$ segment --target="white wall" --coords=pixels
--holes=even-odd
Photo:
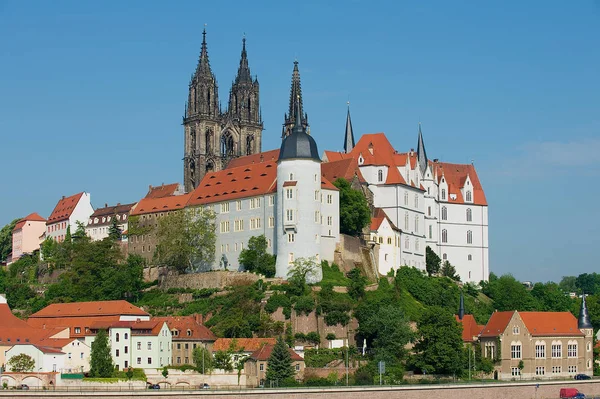
[[[64,367],[65,353],[44,353],[33,345],[28,344],[26,345],[15,345],[6,352],[6,363],[8,371],[12,371],[9,366],[9,360],[14,356],[21,354],[25,354],[31,357],[36,362],[32,372],[49,372],[56,371],[60,372]]]
[[[62,348],[62,351],[65,353],[64,368],[73,370],[73,372],[82,370],[84,371],[88,371],[90,367],[89,361],[90,363],[91,348],[82,341],[78,340],[74,340]]]

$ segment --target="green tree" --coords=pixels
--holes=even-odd
[[[91,346],[90,373],[90,377],[108,378],[112,376],[114,369],[107,332],[104,330],[99,330],[94,341],[93,341]]]
[[[563,276],[559,284],[559,288],[565,293],[577,292],[576,277],[574,276]]]
[[[600,293],[600,275],[596,273],[583,273],[577,277],[575,282],[576,286],[579,290],[579,292],[594,295],[597,293]]]
[[[347,277],[349,278],[350,282],[348,289],[348,293],[353,299],[357,300],[363,297],[365,293],[365,289],[367,280],[364,276],[359,268],[355,267],[354,269],[347,273]]]
[[[76,223],[77,227],[75,232],[72,236],[73,240],[77,241],[80,240],[86,240],[90,241],[90,239],[87,235],[85,231],[85,226],[83,222],[77,221]]]
[[[417,324],[418,330],[417,334],[419,338],[415,346],[415,366],[419,369],[425,371],[430,374],[457,374],[461,369],[464,363],[464,356],[462,336],[462,328],[450,312],[440,307],[431,307],[426,310]]]
[[[339,189],[340,202],[339,206],[340,218],[340,232],[352,236],[359,236],[364,228],[370,223],[371,217],[371,213],[366,199],[362,192],[353,189],[348,181],[342,178],[338,178],[333,184]]]
[[[441,260],[437,254],[428,246],[426,248],[426,270],[429,276],[436,275],[440,272],[441,264]]]
[[[194,349],[192,355],[193,361],[195,365],[198,372],[203,374],[210,373],[213,369],[213,359],[212,355],[209,350],[202,346],[198,346],[198,347]]]
[[[367,339],[367,346],[374,349],[376,358],[387,361],[391,363],[403,361],[407,353],[405,347],[414,337],[404,313],[395,304],[384,304],[376,302],[370,304],[365,304],[357,315],[359,322],[359,333],[361,337]]]
[[[108,236],[110,240],[115,241],[120,241],[121,239],[122,233],[117,222],[117,219],[114,215],[112,218],[112,222],[109,228],[109,232]]]
[[[169,373],[167,366],[164,366],[161,373],[163,377],[164,378],[166,379],[168,377]]]
[[[440,272],[442,276],[448,277],[454,280],[459,281],[460,281],[460,277],[456,272],[456,270],[454,266],[453,267],[447,259],[446,261],[444,261]]]
[[[489,283],[482,288],[483,293],[493,299],[495,308],[499,311],[508,311],[512,310],[525,311],[530,311],[535,310],[540,306],[530,292],[518,281],[512,275],[508,274],[497,278],[492,279],[491,274]]]
[[[3,227],[0,231],[0,262],[6,261],[8,255],[12,253],[12,233],[14,229],[20,218],[18,218],[13,220],[8,224]]]
[[[233,371],[233,364],[231,360],[231,354],[227,351],[219,350],[214,353],[214,360],[213,364],[216,369],[222,369],[228,371]]]
[[[315,281],[320,281],[319,271],[320,272],[319,266],[316,262],[314,256],[309,258],[299,258],[295,259],[291,267],[288,272],[288,279],[291,283],[300,284],[303,288],[306,282]]]
[[[549,282],[547,283],[536,283],[531,291],[531,295],[536,299],[540,306],[535,310],[542,311],[570,311],[573,301],[570,297],[566,295],[559,287],[559,285],[553,282]]]
[[[268,382],[281,386],[294,377],[294,372],[291,355],[285,342],[282,336],[279,336],[270,356],[267,365],[266,378]]]
[[[157,243],[155,258],[158,263],[175,269],[181,273],[188,271],[208,270],[214,261],[216,236],[215,227],[215,216],[214,212],[197,207],[172,212],[159,219],[157,234]]]
[[[68,223],[64,241],[65,242],[70,243],[72,240],[72,238],[70,224],[69,225]]]
[[[24,353],[11,357],[8,362],[8,365],[11,371],[16,372],[30,372],[34,370],[35,364],[35,360],[27,354]]]
[[[267,252],[267,238],[263,235],[258,236],[254,236],[249,239],[247,248],[242,250],[239,256],[239,262],[247,271],[263,274],[264,276],[270,278],[275,276],[275,265],[276,257]]]

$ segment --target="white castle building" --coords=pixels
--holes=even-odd
[[[431,247],[443,261],[447,260],[455,267],[463,282],[478,282],[489,278],[488,241],[488,208],[486,198],[474,166],[470,164],[454,164],[427,159],[422,132],[419,124],[417,152],[398,153],[392,146],[383,133],[363,134],[355,146],[350,119],[348,115],[344,148],[347,152],[335,152],[325,151],[323,162],[337,162],[352,159],[356,170],[354,174],[372,193],[375,214],[371,226],[371,237],[375,244],[379,244],[379,272],[384,275],[390,270],[406,265],[424,269],[426,265],[425,256],[427,246]]]

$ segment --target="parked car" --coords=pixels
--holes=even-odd
[[[158,384],[149,384],[148,389],[160,389],[160,385]]]
[[[29,386],[25,384],[21,384],[16,387],[16,389],[21,390],[29,390]]]
[[[592,378],[588,375],[584,374],[578,374],[573,378],[576,380],[588,380]]]
[[[581,393],[577,389],[573,388],[561,388],[560,391],[560,398],[563,399],[584,399],[586,398],[585,394]]]
[[[210,385],[208,383],[204,383],[201,385],[201,389],[210,389]]]

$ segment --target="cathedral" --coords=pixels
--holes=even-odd
[[[248,63],[245,36],[242,41],[242,49],[238,71],[230,90],[227,110],[222,111],[220,106],[217,79],[211,69],[208,55],[206,39],[206,30],[204,30],[199,61],[190,81],[188,98],[183,119],[184,131],[184,186],[187,193],[193,191],[207,173],[224,169],[231,159],[260,152],[263,127],[259,101],[259,83],[256,77],[252,77]]]

